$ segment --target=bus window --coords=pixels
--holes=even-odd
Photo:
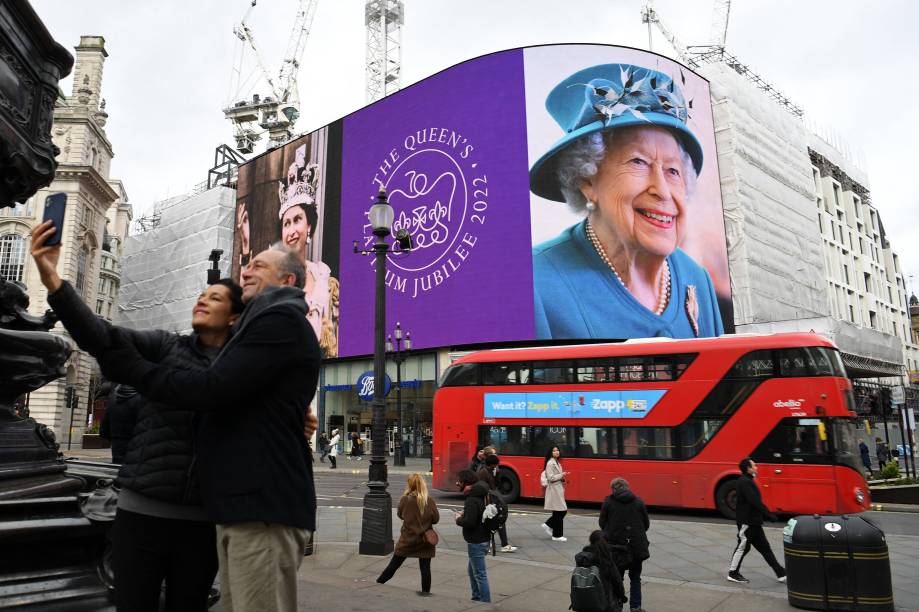
[[[614,382],[616,378],[615,367],[610,368],[608,363],[604,362],[578,362],[576,369],[577,381],[581,383],[604,382]]]
[[[518,384],[519,381],[516,363],[486,363],[481,365],[483,379],[481,384],[488,385],[511,385]]]
[[[579,429],[578,446],[577,452],[579,457],[602,458],[614,458],[618,457],[618,440],[617,435],[618,431],[616,428],[594,427],[583,427]]]
[[[858,440],[856,429],[855,419],[847,418],[831,418],[830,421],[832,425],[834,450],[836,463],[853,468],[864,476],[864,466],[861,461],[858,446]]]
[[[829,451],[829,441],[820,439],[819,427],[820,419],[814,418],[786,418],[779,422],[754,452],[753,460],[769,463],[791,463],[824,464],[832,463],[832,457]]]
[[[625,382],[640,381],[651,380],[650,373],[645,363],[646,358],[640,357],[625,357],[618,360],[618,376],[620,381]]]
[[[726,378],[734,379],[763,378],[768,378],[774,376],[774,363],[771,349],[764,349],[750,352],[743,356],[730,370]]]
[[[488,446],[495,446],[498,455],[515,456],[525,456],[530,455],[530,443],[527,428],[523,426],[481,426],[479,434],[479,449]]]
[[[636,427],[634,428],[620,428],[619,432],[623,442],[623,457],[630,458],[655,459],[673,459],[672,429],[663,427]]]
[[[556,446],[559,448],[562,457],[573,457],[575,453],[575,449],[573,443],[573,434],[576,428],[560,427],[530,427],[531,441],[531,454],[535,456],[540,456],[544,457],[552,447]]]
[[[479,384],[478,378],[479,364],[471,363],[459,363],[448,367],[445,371],[440,385],[441,387],[462,386],[473,386]]]
[[[782,349],[777,351],[777,358],[779,369],[779,376],[784,377],[800,377],[812,375],[813,368],[809,368],[809,360],[804,348],[793,348],[791,349]]]
[[[530,379],[530,384],[565,384],[574,382],[574,375],[573,362],[564,362],[545,361],[541,362],[534,362],[532,372]]]
[[[696,456],[724,423],[723,419],[690,418],[679,426],[680,454],[680,459],[688,459]]]

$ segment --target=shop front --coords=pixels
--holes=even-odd
[[[386,451],[393,454],[400,425],[400,405],[403,421],[403,454],[408,457],[431,457],[432,416],[433,399],[438,372],[436,353],[410,355],[401,366],[401,371],[397,373],[395,364],[387,360],[386,373],[391,382],[390,389],[386,397]],[[317,415],[320,422],[320,431],[340,430],[343,445],[340,449],[344,455],[351,452],[351,434],[356,433],[365,441],[364,447],[369,454],[372,419],[372,402],[359,397],[359,379],[374,368],[371,360],[327,362],[321,374]]]

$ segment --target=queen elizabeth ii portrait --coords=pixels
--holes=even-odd
[[[629,64],[601,64],[578,71],[554,87],[546,98],[546,109],[564,133],[530,168],[530,191],[544,199],[565,204],[583,219],[533,248],[535,336],[542,339],[667,337],[680,338],[719,336],[724,330],[713,283],[708,271],[681,248],[693,210],[693,196],[703,165],[703,147],[686,123],[691,110],[679,83],[663,72]]]

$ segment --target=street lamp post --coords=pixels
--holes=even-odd
[[[374,361],[374,390],[372,408],[372,456],[370,460],[368,490],[363,501],[362,530],[359,550],[360,554],[384,556],[390,554],[394,547],[392,536],[392,500],[388,490],[388,476],[385,455],[385,400],[384,389],[385,367],[385,278],[387,255],[393,251],[385,239],[390,235],[395,213],[387,200],[385,189],[380,189],[377,199],[368,212],[373,234],[376,238],[371,251],[358,250],[358,242],[354,242],[354,253],[374,254],[376,271],[375,292]],[[395,235],[401,251],[411,250],[411,240],[406,231],[402,230]]]
[[[401,366],[407,358],[407,354],[411,349],[411,335],[406,331],[404,339],[401,325],[397,321],[393,334],[388,337],[386,344],[386,349],[391,355],[396,365],[397,384],[396,382],[398,423],[394,459],[394,465],[405,466],[405,458],[403,452],[404,416],[402,411],[401,392]]]

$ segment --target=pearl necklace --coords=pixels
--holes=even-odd
[[[653,311],[655,315],[660,316],[664,311],[669,303],[671,291],[671,282],[669,264],[665,258],[660,283],[660,297],[657,308]],[[628,288],[619,274],[603,248],[588,218],[586,222],[586,232],[589,239],[598,254],[612,272],[621,285],[628,291]]]

